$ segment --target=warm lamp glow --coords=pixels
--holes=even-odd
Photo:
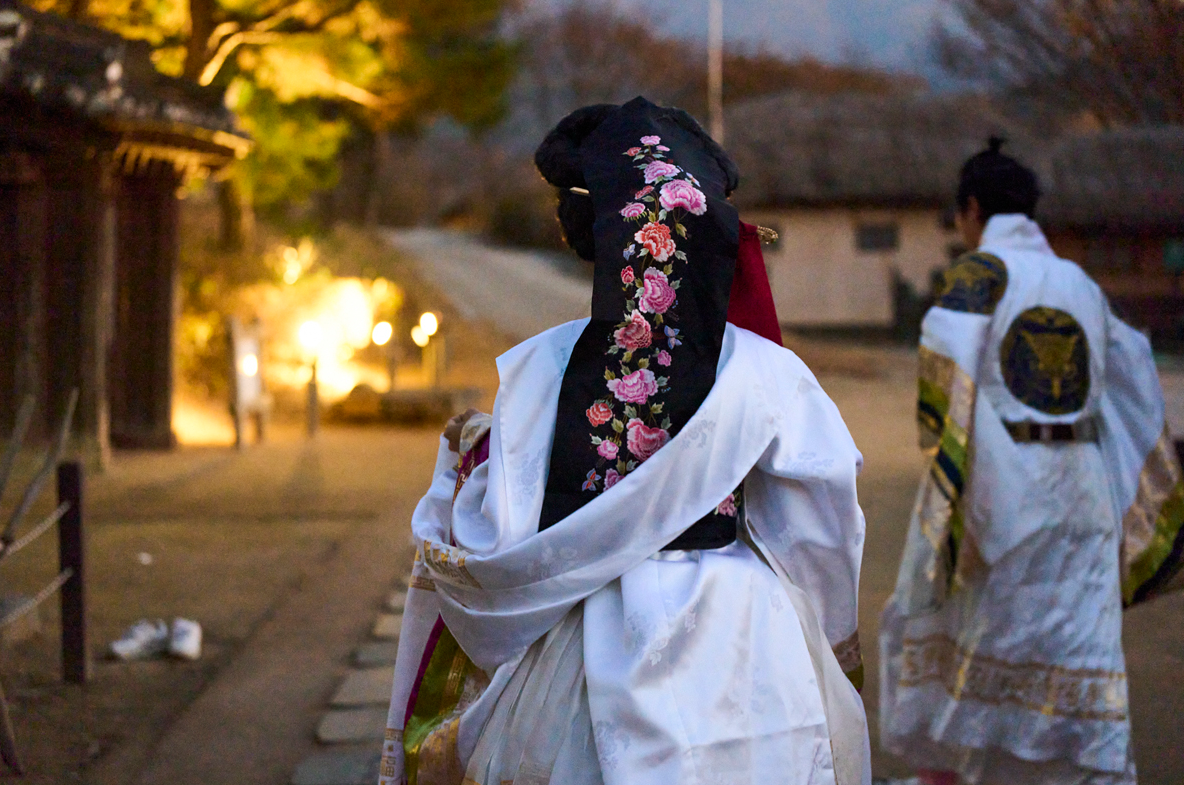
[[[425,347],[428,345],[430,338],[429,334],[418,324],[411,329],[411,336],[414,343],[419,347]]]
[[[243,356],[240,362],[240,371],[244,376],[253,377],[257,374],[259,365],[257,356],[254,354],[248,354]]]
[[[304,349],[311,353],[315,353],[320,349],[324,336],[324,330],[320,323],[313,320],[302,323],[298,330],[298,338],[299,342]]]
[[[439,326],[438,318],[431,312],[425,312],[420,316],[419,326],[426,336],[434,336],[438,330]]]
[[[391,339],[393,335],[393,327],[389,322],[383,321],[374,325],[371,336],[374,344],[380,346],[386,345]]]

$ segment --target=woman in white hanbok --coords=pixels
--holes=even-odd
[[[535,157],[545,178],[560,189],[559,214],[570,244],[596,265],[592,318],[564,324],[523,343],[498,359],[500,385],[493,413],[470,418],[456,446],[442,440],[434,482],[412,520],[418,550],[399,646],[382,772],[382,783],[701,785],[869,785],[870,767],[863,707],[850,679],[862,677],[856,630],[856,601],[864,525],[854,486],[861,459],[838,412],[807,368],[781,344],[755,228],[740,224],[726,196],[736,185],[735,167],[688,115],[638,99],[623,106],[588,107],[560,122]]]

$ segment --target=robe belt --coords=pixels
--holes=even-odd
[[[1006,428],[1015,443],[1046,443],[1097,442],[1099,437],[1097,422],[1094,418],[1089,417],[1070,423],[1003,422]]]

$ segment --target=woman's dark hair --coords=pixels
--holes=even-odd
[[[984,223],[992,216],[998,214],[1021,213],[1032,219],[1040,193],[1035,173],[1014,159],[1000,152],[1005,139],[992,135],[988,143],[988,148],[968,159],[961,169],[957,200],[958,209],[964,213],[968,208],[970,197],[974,196],[980,207],[981,219]]]
[[[593,230],[595,215],[592,201],[587,195],[571,193],[570,188],[587,188],[582,169],[580,146],[611,113],[620,108],[616,105],[600,104],[577,109],[559,122],[547,135],[535,152],[535,163],[540,173],[547,182],[559,189],[557,214],[566,242],[584,260],[595,261],[595,248]],[[664,109],[660,118],[672,121],[701,140],[706,150],[717,162],[725,174],[727,183],[726,193],[730,194],[739,185],[739,173],[736,166],[723,150],[690,115],[681,109]]]

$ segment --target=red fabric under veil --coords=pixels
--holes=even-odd
[[[780,326],[760,245],[760,239],[755,226],[740,222],[740,235],[737,261],[730,296],[727,321],[737,326],[751,331],[779,345],[783,345]]]

